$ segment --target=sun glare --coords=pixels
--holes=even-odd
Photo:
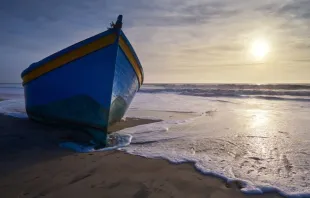
[[[269,44],[266,40],[262,39],[257,39],[252,42],[251,48],[250,51],[251,49],[251,54],[253,55],[255,59],[260,60],[264,59],[268,54],[270,50],[270,48]]]

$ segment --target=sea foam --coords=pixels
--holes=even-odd
[[[72,150],[76,152],[84,153],[93,152],[98,152],[105,151],[116,150],[129,145],[131,141],[132,137],[131,135],[121,134],[114,133],[113,135],[109,135],[108,139],[112,139],[113,137],[113,142],[108,144],[107,147],[102,148],[98,149],[95,148],[96,145],[92,142],[88,143],[90,144],[85,145],[74,142],[66,142],[60,143],[60,147]]]

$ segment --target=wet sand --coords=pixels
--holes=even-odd
[[[194,197],[223,198],[260,197],[272,198],[281,197],[275,194],[271,194],[248,196],[241,193],[237,184],[232,184],[228,185],[220,179],[203,175],[196,171],[191,164],[187,164],[175,165],[161,159],[148,159],[141,157],[127,154],[117,151],[90,153],[75,153],[58,147],[59,142],[69,140],[84,140],[86,136],[73,130],[52,127],[30,121],[26,119],[19,119],[6,116],[0,115],[0,191],[1,197],[76,197],[90,197],[94,198],[101,197]],[[147,119],[128,118],[109,129],[112,131],[141,124],[146,124],[154,121]]]

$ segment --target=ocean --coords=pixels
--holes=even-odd
[[[153,158],[163,158],[175,163],[190,162],[194,164],[197,170],[204,174],[209,174],[226,179],[228,181],[240,181],[243,187],[242,191],[246,193],[259,193],[273,191],[277,191],[286,196],[293,197],[310,197],[310,84],[266,84],[261,85],[245,84],[146,84],[139,90],[124,118],[131,117],[154,119],[161,119],[162,121],[124,129],[116,133],[121,137],[125,137],[118,148],[130,154]],[[27,118],[24,107],[23,90],[19,84],[0,84],[0,98],[7,100],[0,101],[0,113],[23,119]],[[86,149],[77,151],[94,151]]]

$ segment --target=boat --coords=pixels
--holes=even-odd
[[[131,44],[122,29],[122,22],[123,16],[119,15],[115,24],[112,22],[110,27],[105,31],[77,43],[53,54],[39,61],[32,64],[21,73],[22,82],[24,90],[25,104],[27,114],[30,119],[38,122],[68,127],[81,129],[90,134],[94,142],[101,147],[106,146],[107,141],[108,127],[112,124],[121,120],[135,95],[142,85],[144,79],[143,68]]]

